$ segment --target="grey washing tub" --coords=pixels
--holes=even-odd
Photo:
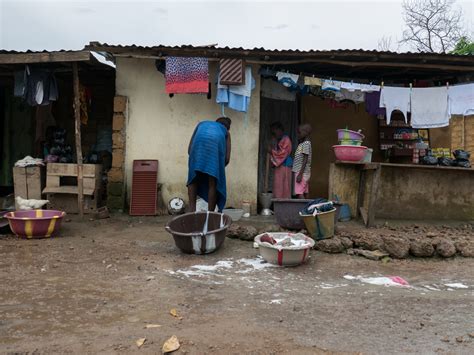
[[[176,246],[185,253],[192,254],[206,254],[211,253],[220,248],[224,242],[227,230],[232,222],[231,217],[227,215],[215,212],[208,212],[208,229],[207,233],[203,233],[203,229],[207,216],[207,212],[193,212],[178,216],[174,218],[166,225],[165,229],[173,236]],[[221,228],[221,219],[222,218],[223,225]]]
[[[299,213],[308,203],[312,201],[311,199],[272,199],[274,212],[277,222],[280,226],[287,229],[296,230],[300,230],[306,228],[303,220]]]

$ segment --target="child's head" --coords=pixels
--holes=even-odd
[[[271,131],[272,134],[275,138],[280,139],[283,137],[284,133],[284,128],[281,122],[277,121],[278,122],[273,122],[270,127]]]
[[[310,137],[312,130],[311,125],[307,124],[301,124],[298,128],[297,132],[299,140],[300,139],[305,139]]]

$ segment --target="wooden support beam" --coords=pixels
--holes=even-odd
[[[367,222],[366,227],[370,227],[374,226],[375,222],[375,206],[378,195],[381,173],[381,166],[379,165],[378,169],[377,169],[373,171],[373,175],[370,194],[369,198],[367,211],[368,213]]]
[[[83,179],[83,161],[82,152],[81,131],[80,108],[80,93],[79,82],[78,63],[74,61],[72,65],[73,73],[73,87],[74,99],[73,103],[75,122],[75,134],[76,152],[78,172],[77,178],[78,188],[78,208],[80,217],[83,218],[84,214],[84,207],[83,200],[84,202]]]
[[[51,52],[29,53],[12,53],[0,54],[0,64],[25,64],[42,63],[65,62],[70,62],[89,61],[91,57],[90,51],[64,51],[62,52]]]

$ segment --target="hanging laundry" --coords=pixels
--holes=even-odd
[[[349,82],[342,82],[341,85],[341,89],[345,89],[350,92],[359,91],[361,90],[361,84],[357,83]]]
[[[341,90],[335,94],[335,100],[340,102],[343,101],[347,101],[345,100],[351,101],[357,104],[361,103],[365,101],[365,93],[360,91],[350,91],[346,89],[341,88]]]
[[[261,76],[265,78],[271,78],[276,76],[276,71],[271,69],[268,67],[261,67],[259,71],[260,76]]]
[[[367,84],[359,84],[360,86],[360,90],[364,92],[378,92],[380,91],[380,87],[379,85]]]
[[[245,85],[244,61],[241,59],[221,59],[219,63],[220,83],[224,85]]]
[[[80,103],[80,118],[81,122],[83,125],[87,125],[88,121],[88,115],[91,103],[91,99],[92,97],[90,89],[82,85],[81,84],[79,89]]]
[[[298,83],[299,75],[283,72],[277,72],[276,75],[279,83],[288,88],[293,87],[297,87]]]
[[[310,77],[306,76],[304,78],[304,85],[311,86],[322,86],[322,79],[314,77]]]
[[[296,101],[296,92],[292,92],[277,82],[273,80],[269,79],[263,79],[261,86],[261,93],[262,97],[278,100],[289,101]]]
[[[255,86],[255,81],[252,75],[252,69],[249,65],[245,69],[245,85],[228,85],[222,85],[220,79],[220,72],[218,79],[218,90],[216,98],[216,103],[221,104],[234,110],[241,112],[247,112],[250,104],[251,93]]]
[[[370,114],[371,115],[378,116],[380,115],[385,116],[386,114],[386,109],[383,107],[379,107],[380,99],[380,91],[377,91],[373,92],[367,92],[365,96],[365,106],[366,112]]]
[[[383,87],[381,91],[380,98],[380,102],[378,106],[386,108],[386,120],[387,124],[390,124],[391,116],[392,112],[396,110],[401,111],[405,118],[405,123],[407,123],[407,115],[410,110],[410,88],[400,87]]]
[[[51,101],[56,101],[58,98],[58,92],[57,83],[53,73],[48,70],[38,69],[34,69],[27,67],[26,69],[26,83],[24,97],[28,105],[33,106],[41,105],[42,106],[49,105]]]
[[[449,86],[448,91],[449,115],[474,115],[474,83],[469,84],[465,84],[459,85]]]
[[[411,126],[418,129],[425,128],[432,128],[445,127],[449,125],[448,98],[448,87],[432,87],[430,88],[413,88],[411,91]]]
[[[27,77],[27,72],[26,67],[24,71],[18,71],[14,73],[14,96],[24,98],[26,93]]]
[[[331,91],[340,91],[342,83],[341,81],[323,79],[322,84],[322,90],[324,91],[328,90]]]
[[[165,76],[166,80],[166,93],[171,94],[196,93],[208,93],[209,85],[209,73],[208,60],[207,58],[193,57],[166,57],[166,72]]]

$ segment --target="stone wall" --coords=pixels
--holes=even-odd
[[[124,183],[125,179],[124,168],[125,167],[126,131],[127,104],[128,102],[127,97],[123,96],[115,96],[114,101],[114,106],[112,144],[112,167],[108,174],[107,197],[107,205],[110,210],[123,210],[125,205],[125,192]]]

